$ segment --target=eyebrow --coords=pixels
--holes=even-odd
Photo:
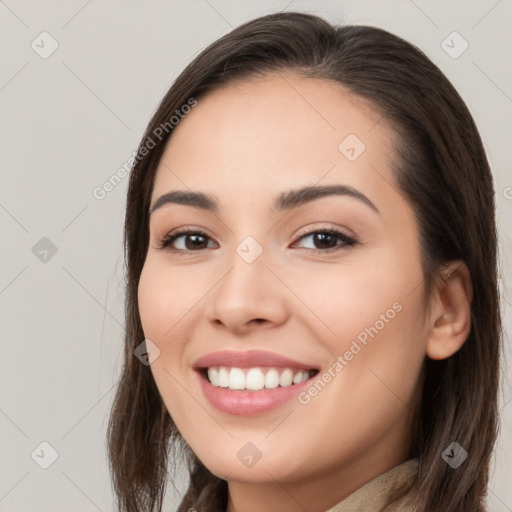
[[[375,212],[380,215],[380,211],[369,198],[359,191],[352,187],[345,185],[328,185],[324,186],[308,186],[281,193],[275,200],[272,209],[279,212],[280,211],[293,209],[323,197],[335,195],[352,197],[360,201],[369,207]],[[178,204],[191,206],[201,209],[205,211],[218,212],[219,208],[217,201],[211,195],[199,192],[182,191],[178,190],[166,193],[157,199],[149,211],[150,215],[160,208],[167,204]]]

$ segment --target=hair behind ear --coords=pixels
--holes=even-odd
[[[488,479],[490,458],[497,433],[497,408],[501,323],[496,272],[497,251],[493,181],[483,145],[471,115],[460,96],[440,70],[415,46],[389,32],[375,27],[359,25],[334,26],[318,16],[294,11],[265,15],[241,25],[208,46],[183,70],[161,102],[149,123],[139,147],[191,97],[199,100],[203,94],[222,84],[256,73],[284,69],[339,83],[360,97],[370,101],[397,133],[396,158],[391,164],[401,190],[416,212],[420,233],[426,298],[437,282],[436,271],[443,262],[464,259],[470,272],[474,293],[471,309],[472,329],[466,341],[452,356],[439,360],[426,358],[424,387],[413,455],[419,457],[418,494],[416,506],[418,512],[482,512]],[[165,481],[163,469],[167,455],[163,449],[142,453],[137,441],[153,428],[159,414],[156,387],[148,380],[150,370],[142,365],[132,368],[133,351],[143,338],[137,301],[137,287],[149,243],[149,204],[156,170],[172,130],[146,155],[137,154],[128,185],[124,239],[127,274],[126,293],[125,369],[118,387],[109,430],[111,470],[122,512],[161,511],[160,498]],[[209,501],[205,494],[211,494],[213,503],[223,481],[211,475],[206,476],[203,469],[192,468],[192,480],[188,495]],[[447,465],[440,455],[455,440],[470,454],[468,458],[457,471]],[[162,424],[162,438],[168,439],[175,426],[169,417],[169,424]],[[147,494],[146,507],[141,507],[141,497]],[[179,445],[180,436],[171,440]]]

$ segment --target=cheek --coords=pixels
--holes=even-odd
[[[158,274],[151,269],[151,267],[145,266],[141,275],[138,288],[138,303],[140,318],[145,337],[150,339],[160,347],[161,342],[166,330],[170,328],[170,323],[164,328],[163,321],[165,317],[164,313],[166,309],[173,310],[165,305],[170,297],[166,297],[165,293],[165,289],[158,280]]]
[[[388,326],[402,321],[421,306],[417,296],[413,291],[421,291],[422,275],[419,265],[406,265],[403,258],[389,250],[374,251],[363,261],[358,261],[359,256],[352,259],[347,258],[339,264],[333,265],[326,271],[326,265],[311,266],[303,271],[288,270],[284,278],[299,298],[304,298],[303,302],[314,317],[319,324],[318,333],[323,330],[325,334],[323,338],[336,347],[343,348],[343,344],[375,325],[378,331],[389,330]],[[401,312],[406,309],[408,313]],[[416,325],[416,320],[411,323]]]
[[[188,322],[189,313],[193,305],[199,301],[201,294],[200,280],[194,280],[190,274],[183,271],[174,271],[148,256],[139,281],[138,292],[138,302],[141,321],[145,336],[151,339],[163,349],[173,341],[179,339],[178,333],[184,331],[184,327]]]
[[[317,423],[325,425],[324,434],[327,439],[337,439],[341,433],[347,444],[331,447],[333,460],[346,457],[376,443],[399,425],[404,425],[409,412],[414,410],[419,376],[425,356],[424,337],[421,321],[421,300],[422,286],[417,287],[412,293],[408,279],[390,279],[381,272],[364,276],[354,275],[339,280],[338,285],[342,282],[346,285],[344,294],[335,283],[325,283],[324,292],[338,298],[331,303],[318,295],[319,303],[323,303],[324,308],[318,310],[322,319],[336,333],[322,335],[322,341],[334,357],[330,363],[300,398],[303,409],[304,418],[316,418]],[[307,435],[307,420],[305,420],[304,435]],[[324,449],[322,444],[317,449]]]
[[[190,398],[190,391],[182,386],[187,377],[185,364],[187,360],[185,356],[187,335],[193,328],[193,315],[186,315],[192,305],[197,302],[197,288],[195,293],[189,283],[190,277],[186,278],[187,273],[181,272],[173,273],[149,257],[142,271],[138,288],[138,302],[141,321],[145,337],[151,340],[160,350],[159,357],[154,360],[150,367],[154,380],[167,409],[178,427],[190,424],[197,413]]]
[[[396,251],[382,251],[379,255],[363,265],[340,265],[339,272],[326,273],[309,271],[307,281],[297,278],[294,288],[298,296],[307,297],[307,305],[314,314],[313,320],[318,338],[331,354],[332,360],[329,366],[334,377],[326,376],[326,380],[337,384],[327,386],[340,397],[339,392],[355,409],[368,401],[376,411],[387,399],[394,400],[393,392],[406,402],[411,400],[425,354],[425,334],[422,319],[423,305],[422,301],[423,285],[421,266],[417,260],[410,261],[415,255],[401,255]]]

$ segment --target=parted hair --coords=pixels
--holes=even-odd
[[[179,74],[153,115],[140,142],[139,151],[152,133],[193,97],[200,103],[201,97],[226,83],[268,73],[294,72],[302,76],[337,82],[346,90],[368,101],[397,137],[392,170],[403,195],[413,208],[419,228],[426,309],[440,281],[442,266],[458,258],[467,265],[472,283],[471,330],[465,343],[454,355],[441,361],[425,358],[423,387],[409,453],[419,459],[414,507],[417,512],[483,512],[491,460],[498,429],[497,402],[502,331],[497,276],[497,240],[493,180],[479,132],[465,103],[439,68],[418,47],[383,29],[361,25],[336,25],[314,14],[285,12],[260,17],[241,25],[208,46]],[[149,207],[156,171],[172,129],[165,137],[153,138],[156,146],[137,157],[131,170],[127,194],[124,239],[126,276],[125,305],[124,361],[108,423],[107,444],[112,483],[119,512],[160,512],[169,481],[174,482],[175,469],[185,467],[189,475],[188,488],[176,511],[225,512],[228,498],[227,482],[211,473],[185,443],[165,407],[148,366],[134,357],[134,351],[144,338],[137,301],[137,289],[149,242]],[[442,453],[455,440],[470,456],[456,471],[443,460]]]

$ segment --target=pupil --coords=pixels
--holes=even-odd
[[[201,235],[193,234],[188,236],[186,239],[186,245],[188,250],[189,249],[200,248],[201,244],[204,244],[204,237]],[[187,243],[190,240],[194,240],[191,244]]]
[[[320,233],[316,235],[316,239],[320,241],[320,246],[323,244],[325,245],[326,240],[327,238],[327,245],[330,247],[327,247],[328,248],[332,247],[332,242],[329,246],[328,239],[333,237],[334,236],[328,233]],[[326,247],[319,247],[322,248],[326,248]]]
[[[205,243],[203,235],[193,234],[186,237],[186,243],[187,249],[201,248],[201,246]],[[317,233],[315,236],[315,241],[319,243],[320,248],[331,248],[333,240],[333,235],[328,233]]]

